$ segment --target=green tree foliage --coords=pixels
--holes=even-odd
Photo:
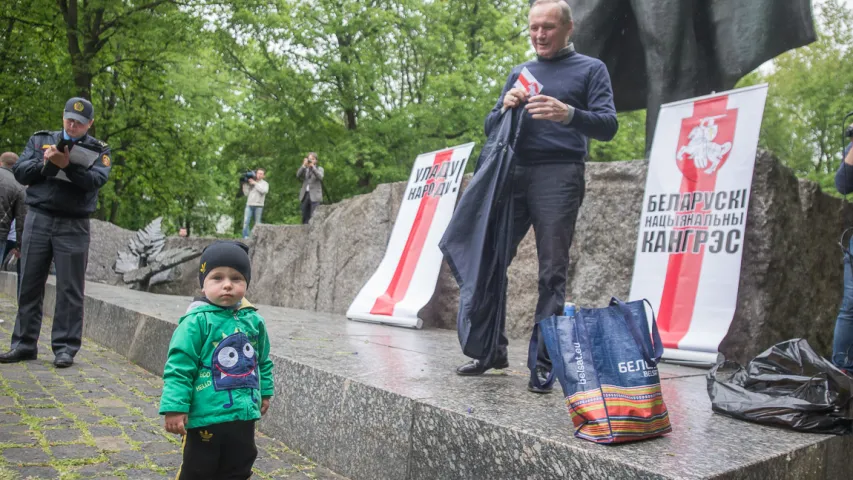
[[[841,160],[843,116],[853,110],[853,62],[847,60],[853,50],[853,12],[840,0],[825,0],[817,5],[819,39],[811,45],[780,55],[767,73],[755,72],[743,79],[740,86],[767,82],[770,86],[761,132],[760,146],[773,152],[799,176],[816,181],[826,192],[835,194],[834,175]]]
[[[201,206],[220,211],[218,199],[225,191],[219,184],[231,172],[217,160],[229,122],[223,115],[230,89],[220,87],[227,79],[218,68],[220,57],[207,47],[208,41],[202,33],[203,21],[189,8],[168,0],[133,2],[61,0],[14,0],[0,6],[4,25],[0,54],[3,109],[0,121],[0,140],[5,148],[21,152],[28,136],[38,129],[60,129],[63,101],[74,94],[91,98],[96,110],[96,122],[91,133],[112,145],[113,169],[110,182],[102,189],[96,217],[131,228],[140,228],[157,215],[166,215],[172,225],[188,222],[209,230],[211,215],[193,213]]]
[[[241,121],[241,131],[226,148],[227,155],[245,167],[268,165],[271,190],[284,200],[269,203],[264,217],[273,221],[295,221],[298,217],[296,170],[309,150],[316,152],[326,173],[325,186],[333,201],[371,190],[377,184],[405,179],[417,154],[471,141],[483,145],[483,116],[493,106],[510,68],[524,59],[529,48],[522,37],[526,22],[523,1],[455,0],[428,2],[417,0],[381,0],[350,2],[334,0],[299,1],[281,0],[274,2],[241,2],[221,11],[216,23],[218,39],[216,47],[233,72],[242,78],[244,97],[239,109],[247,114]]]
[[[406,179],[416,154],[468,142],[484,143],[483,119],[495,102],[511,67],[533,57],[526,31],[527,2],[515,0],[161,0],[132,1],[94,0],[7,0],[0,5],[0,148],[20,152],[34,130],[59,128],[61,107],[70,95],[90,96],[96,108],[95,135],[112,144],[114,166],[111,180],[102,191],[96,216],[128,228],[139,228],[163,214],[168,228],[187,225],[194,234],[211,233],[221,215],[233,217],[235,234],[240,227],[245,199],[235,197],[241,172],[265,166],[271,188],[263,218],[269,223],[299,222],[297,168],[309,151],[316,151],[326,172],[327,201],[335,201],[372,190],[378,184]],[[772,70],[752,73],[742,84],[770,82],[771,90],[761,136],[762,146],[775,152],[800,175],[815,179],[829,190],[840,147],[840,118],[851,109],[851,62],[844,61],[851,51],[851,13],[837,0],[819,1],[820,41],[776,59]],[[591,161],[612,161],[644,158],[645,111],[620,113],[620,130],[614,141],[590,143]]]
[[[639,110],[631,112],[618,113],[619,129],[614,139],[609,142],[590,141],[589,154],[589,160],[600,162],[635,160],[645,158],[645,124],[646,110]]]
[[[32,8],[33,0],[11,0],[0,3],[0,149],[20,152],[31,134],[50,122],[54,125],[60,125],[61,109],[64,101],[74,93],[73,84],[67,81],[70,76],[70,65],[64,54],[64,31],[56,27],[55,11]]]

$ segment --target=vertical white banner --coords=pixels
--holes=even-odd
[[[438,245],[452,217],[467,162],[474,146],[473,142],[463,145],[439,151],[419,155],[415,161],[396,221],[384,257],[377,270],[361,290],[347,311],[347,317],[352,320],[374,322],[418,328],[422,328],[422,321],[416,316],[433,295],[443,257]]]
[[[727,333],[736,308],[746,222],[756,153],[768,86],[760,85],[662,106],[654,137],[639,229],[630,299],[649,299],[657,314],[657,321],[665,348],[664,358],[691,362],[714,363],[719,345]]]

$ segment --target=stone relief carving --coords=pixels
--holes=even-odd
[[[166,238],[162,231],[162,217],[158,217],[143,229],[138,231],[131,239],[126,250],[117,252],[117,257],[112,270],[121,275],[124,282],[135,289],[146,290],[151,285],[171,280],[168,271],[174,267],[201,255],[201,251],[190,247],[186,247],[164,250]]]

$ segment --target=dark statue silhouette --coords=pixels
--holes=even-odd
[[[816,39],[810,0],[569,0],[575,23],[572,39],[578,52],[605,61],[611,76],[617,111],[627,111],[648,108],[646,122],[646,148],[648,152],[652,141],[660,105],[670,102],[730,89],[744,76],[765,62],[789,50],[811,43]]]

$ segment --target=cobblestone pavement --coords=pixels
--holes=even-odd
[[[49,347],[50,327],[46,320],[40,339],[39,360],[12,364],[0,364],[0,480],[36,478],[41,479],[173,479],[181,462],[179,438],[164,431],[158,411],[162,380],[128,361],[123,356],[86,340],[71,369],[57,369],[52,365],[53,357]],[[297,454],[280,442],[258,433],[256,438],[259,451],[253,478],[299,480],[315,479],[330,480],[343,478]],[[14,303],[8,297],[0,296],[0,348],[4,351],[8,348],[16,310]]]

